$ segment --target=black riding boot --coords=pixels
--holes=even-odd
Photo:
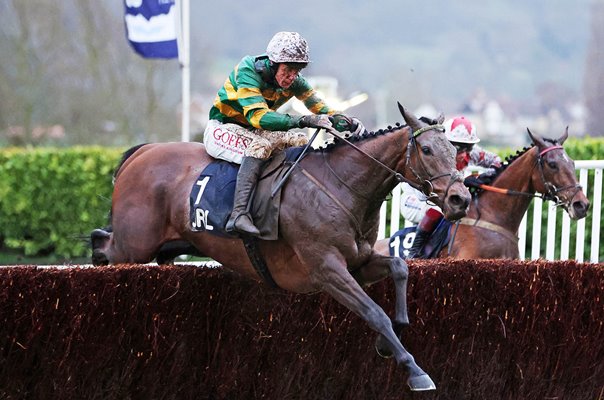
[[[225,228],[227,232],[236,231],[242,233],[256,236],[260,234],[259,230],[255,226],[251,217],[247,209],[251,195],[257,183],[258,178],[263,160],[252,157],[244,157],[240,166],[237,178],[233,210]]]
[[[410,249],[408,254],[407,259],[420,258],[422,249],[431,235],[432,231],[426,231],[418,227],[416,230],[416,234],[411,248]]]

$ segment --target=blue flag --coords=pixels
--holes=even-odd
[[[143,57],[148,58],[178,58],[177,34],[178,30],[178,21],[175,0],[124,0],[125,10],[125,21],[127,37],[131,45],[136,52]]]

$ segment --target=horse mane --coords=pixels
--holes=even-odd
[[[142,144],[136,145],[125,151],[122,155],[122,157],[118,165],[115,169],[113,173],[113,180],[115,180],[117,174],[120,169],[127,159],[139,149],[147,144],[148,143],[144,143]]]
[[[398,121],[394,127],[390,125],[385,129],[380,129],[377,131],[367,131],[367,129],[364,133],[357,135],[353,135],[349,133],[344,134],[344,138],[351,142],[359,142],[368,139],[383,135],[403,128],[408,125],[401,125]],[[341,146],[344,142],[344,141],[334,136],[334,141],[330,143],[325,142],[325,147],[321,146],[313,150],[313,152],[317,152],[330,151],[337,147]]]
[[[521,149],[516,151],[516,153],[508,155],[504,160],[501,166],[494,169],[494,172],[479,174],[478,178],[483,184],[490,185],[495,181],[497,177],[507,169],[512,163],[534,147],[534,143],[530,146],[526,146]],[[555,140],[544,137],[544,140],[554,145],[559,143]]]

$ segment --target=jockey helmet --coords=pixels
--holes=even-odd
[[[470,144],[478,143],[480,140],[477,135],[477,130],[475,125],[469,120],[462,116],[447,120],[444,122],[445,134],[448,140],[452,142],[465,143],[472,143]]]
[[[301,35],[296,32],[278,32],[273,37],[268,44],[266,52],[270,60],[275,63],[302,63],[306,64],[310,62],[309,55],[309,48],[306,40]]]

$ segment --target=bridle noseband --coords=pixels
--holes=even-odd
[[[457,182],[463,182],[463,175],[458,171],[452,174],[448,173],[443,174],[433,177],[430,176],[420,156],[416,138],[425,132],[432,130],[437,130],[441,132],[445,130],[443,126],[439,124],[434,124],[422,127],[415,131],[409,129],[409,139],[407,144],[406,159],[405,164],[413,173],[418,183],[405,177],[400,173],[387,166],[379,160],[364,151],[358,147],[334,130],[326,130],[338,139],[341,140],[379,165],[386,170],[399,182],[405,182],[414,188],[418,190],[427,196],[429,200],[436,198],[438,200],[438,196],[434,191],[432,182],[443,177],[452,176],[445,192],[445,198],[451,185]],[[422,170],[428,178],[422,178],[419,173],[415,170],[411,164],[411,146],[413,145]]]
[[[438,199],[438,195],[434,191],[432,182],[443,177],[451,176],[451,178],[445,191],[444,197],[446,198],[449,188],[456,182],[463,182],[463,176],[458,170],[454,173],[446,173],[432,177],[430,176],[419,152],[418,144],[416,139],[423,133],[430,130],[436,130],[442,132],[446,129],[441,125],[427,125],[415,131],[410,131],[406,154],[406,160],[405,164],[411,171],[420,184],[414,182],[407,179],[404,180],[411,186],[423,193],[427,197],[427,201],[433,202],[434,199]],[[411,146],[413,146],[422,171],[428,178],[424,180],[411,164]]]
[[[554,145],[542,150],[538,155],[536,165],[539,165],[539,170],[542,181],[546,191],[542,196],[542,199],[554,202],[554,206],[564,206],[568,207],[572,202],[572,200],[583,187],[579,184],[573,184],[558,188],[552,183],[546,180],[543,169],[543,155],[550,151],[558,149],[563,149],[563,145]],[[562,202],[557,193],[572,189],[576,189],[567,203]]]
[[[544,162],[543,155],[553,150],[563,149],[563,145],[553,145],[539,152],[533,168],[539,166],[539,173],[546,192],[538,194],[526,192],[520,192],[496,187],[484,184],[479,185],[479,188],[488,191],[509,195],[533,197],[540,198],[543,200],[554,202],[555,207],[561,206],[565,208],[569,207],[577,193],[582,190],[582,186],[579,183],[558,188],[546,179],[543,169],[543,164]],[[563,202],[558,195],[561,191],[575,189],[574,193],[567,202]]]

